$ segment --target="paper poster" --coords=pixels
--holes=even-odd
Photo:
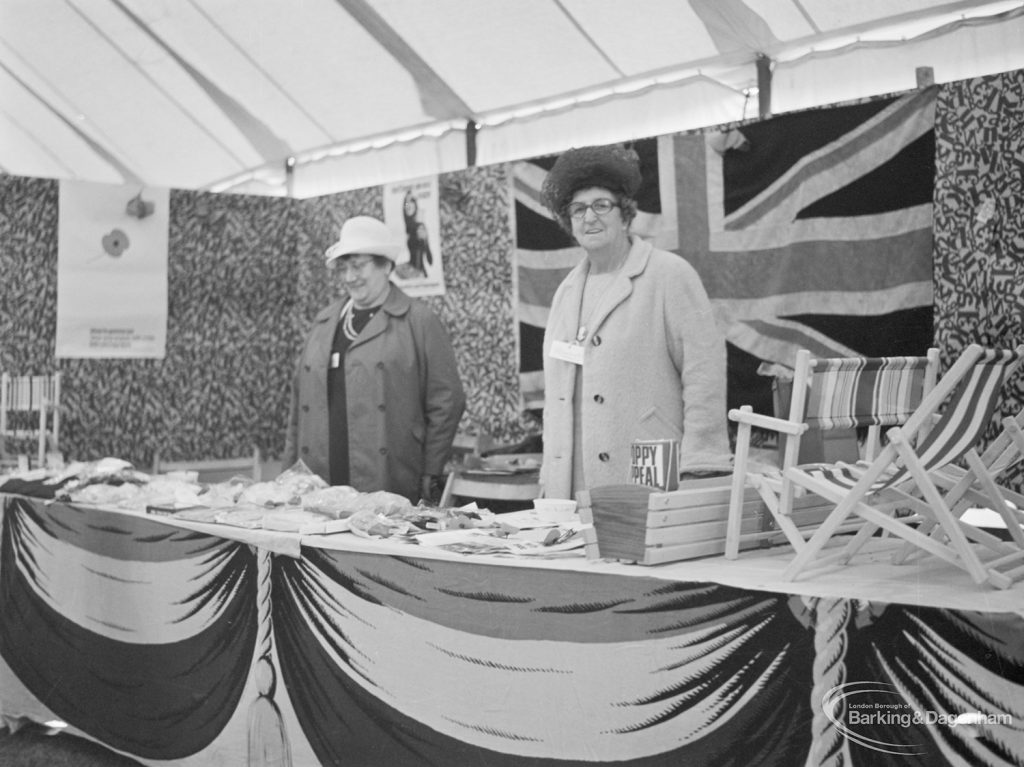
[[[445,293],[444,272],[440,236],[440,221],[437,176],[384,186],[384,221],[404,246],[404,252],[399,258],[393,281],[407,293],[414,296],[441,295]]]
[[[61,180],[59,194],[56,357],[68,358],[161,358],[165,357],[167,316],[167,266],[169,218],[169,193],[168,189]]]

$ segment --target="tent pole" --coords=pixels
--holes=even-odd
[[[756,62],[758,93],[758,102],[759,118],[765,118],[770,117],[771,111],[772,60],[766,54],[758,54]]]
[[[473,119],[467,120],[465,133],[466,139],[466,161],[467,167],[474,167],[476,164],[476,159],[477,151],[476,140],[478,129],[478,125]]]

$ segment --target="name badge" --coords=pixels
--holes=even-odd
[[[552,345],[550,352],[552,358],[564,361],[581,366],[584,364],[584,346],[563,341],[554,341]]]
[[[336,352],[332,352],[330,356],[330,361],[329,365],[330,369],[337,369],[340,365],[340,353]]]

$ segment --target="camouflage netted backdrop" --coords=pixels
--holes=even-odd
[[[1024,342],[1024,139],[1024,69],[942,86],[936,108],[936,169],[934,237],[935,338],[946,365],[970,342],[1005,349]],[[1024,405],[1024,374],[1019,373],[1004,389],[1000,416],[1016,414]],[[1024,490],[1024,471],[1018,465],[1009,484]],[[993,436],[1001,426],[994,420],[988,435]]]
[[[157,450],[165,459],[222,457],[247,453],[255,443],[271,458],[282,450],[292,367],[309,321],[335,290],[323,265],[323,250],[336,239],[342,221],[354,214],[382,215],[381,188],[358,190],[307,201],[171,190],[167,353],[164,360],[55,360],[58,185],[56,181],[0,176],[0,369],[16,373],[63,372],[61,443],[66,454],[75,460],[117,455],[146,468]],[[439,313],[452,335],[469,398],[464,430],[491,433],[501,441],[519,441],[527,428],[519,413],[512,292],[512,247],[507,181],[503,166],[447,174],[440,178],[442,235],[448,295],[424,299]]]

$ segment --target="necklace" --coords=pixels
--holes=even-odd
[[[345,336],[350,342],[355,340],[367,322],[373,317],[376,312],[378,307],[373,307],[366,310],[359,310],[361,315],[358,319],[360,327],[358,329],[355,323],[357,310],[355,308],[351,298],[346,304],[342,311],[342,329]]]
[[[350,300],[346,305],[343,314],[343,332],[345,336],[350,342],[355,340],[358,334],[354,327],[353,320],[353,314],[354,314],[352,302]]]

